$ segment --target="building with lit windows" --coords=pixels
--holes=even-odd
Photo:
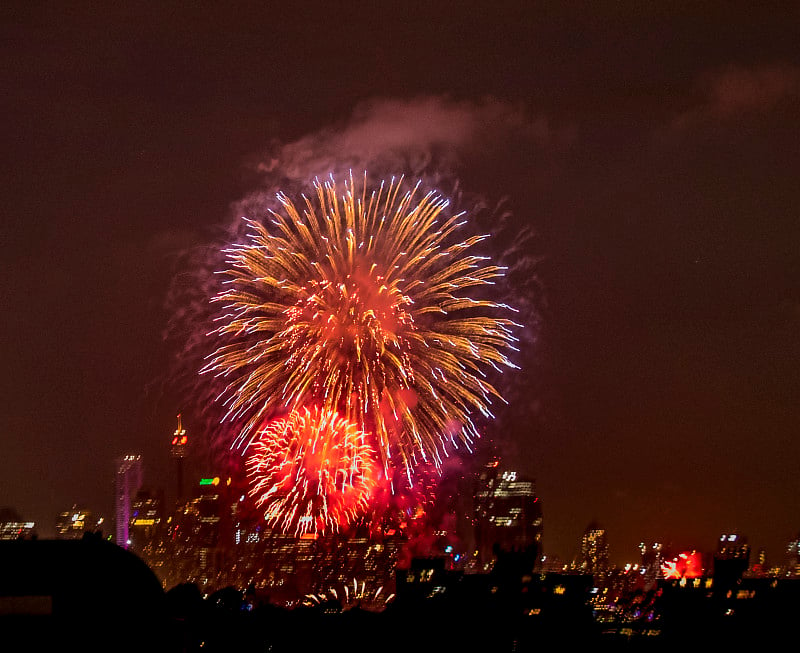
[[[487,571],[492,567],[499,551],[526,553],[530,554],[534,563],[537,558],[542,534],[542,517],[541,504],[536,494],[534,482],[522,476],[515,471],[502,469],[498,460],[494,459],[482,468],[477,478],[474,494],[474,515],[475,549],[473,555],[476,571]]]
[[[234,530],[231,522],[232,504],[230,497],[228,481],[223,481],[218,477],[200,479],[189,499],[178,505],[176,511],[167,518],[165,532],[170,559],[164,570],[157,572],[168,586],[173,579],[183,579],[195,582],[201,587],[231,584],[226,580],[231,571],[230,555],[234,544]]]
[[[655,587],[662,574],[662,567],[664,563],[664,548],[663,543],[655,542],[649,545],[642,542],[639,546],[641,557],[641,567],[643,579],[643,588],[647,591]]]
[[[71,509],[60,513],[56,519],[56,528],[55,539],[81,539],[86,532],[97,532],[102,526],[104,521],[103,518],[96,517],[91,511],[80,509],[74,504]]]
[[[742,560],[749,561],[750,555],[750,546],[746,537],[734,532],[735,533],[726,533],[721,535],[717,543],[717,549],[715,555],[715,559],[730,560]]]
[[[403,541],[398,537],[385,537],[378,539],[337,534],[319,538],[316,543],[314,573],[312,584],[315,591],[323,591],[330,587],[345,586],[352,583],[355,578],[367,593],[373,593],[382,588],[384,593],[394,592],[395,582],[395,570],[398,554]]]
[[[14,510],[10,508],[0,508],[0,540],[11,540],[24,539],[30,537],[34,531],[35,523],[30,521],[24,521],[20,515]]]
[[[756,551],[755,558],[752,562],[746,573],[750,578],[763,578],[768,576],[770,571],[768,561],[766,549],[762,547]]]
[[[787,576],[794,578],[800,577],[800,534],[795,540],[790,541],[787,547]]]
[[[715,590],[719,591],[736,586],[741,580],[749,566],[750,554],[750,546],[745,537],[735,532],[721,534],[717,544],[717,549],[714,555],[713,572],[714,576]]]
[[[129,546],[129,530],[132,502],[142,485],[143,473],[141,455],[126,455],[116,461],[115,490],[115,543],[124,548]]]
[[[591,522],[586,529],[581,539],[581,554],[580,569],[583,573],[591,575],[595,577],[596,582],[604,578],[609,570],[608,548],[605,529],[595,522]]]
[[[129,525],[129,540],[134,551],[141,554],[144,550],[153,545],[160,539],[164,526],[164,499],[162,491],[153,491],[141,488],[136,494],[131,504],[131,511]]]

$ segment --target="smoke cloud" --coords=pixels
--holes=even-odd
[[[747,67],[734,66],[701,76],[696,83],[703,97],[696,105],[674,118],[671,125],[673,130],[682,131],[697,127],[705,127],[711,124],[724,124],[744,118],[752,118],[765,115],[777,108],[781,102],[789,98],[796,98],[800,92],[800,71],[797,67],[782,64]]]
[[[339,125],[326,128],[287,144],[275,143],[256,166],[268,184],[280,185],[288,181],[305,183],[316,176],[341,175],[351,170],[367,170],[380,176],[401,172],[411,177],[428,177],[435,181],[453,176],[480,156],[486,156],[494,143],[505,142],[510,135],[521,142],[543,145],[565,137],[552,129],[544,117],[530,117],[521,106],[491,99],[478,102],[455,101],[444,97],[435,96],[406,100],[376,99],[357,106],[350,117]]]

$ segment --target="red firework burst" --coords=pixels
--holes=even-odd
[[[263,511],[267,524],[284,532],[325,534],[339,531],[365,512],[376,484],[376,456],[365,435],[356,424],[338,416],[336,412],[326,411],[316,408],[294,410],[284,417],[273,421],[261,432],[247,461],[247,470],[251,485],[249,493]]]

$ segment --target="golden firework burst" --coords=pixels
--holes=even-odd
[[[279,411],[314,405],[339,414],[371,436],[387,476],[391,466],[410,472],[421,460],[439,465],[454,446],[469,445],[478,435],[473,419],[477,413],[491,418],[490,404],[501,397],[486,372],[515,366],[506,354],[514,348],[516,323],[508,317],[513,310],[505,304],[474,296],[479,288],[493,284],[504,270],[470,251],[488,235],[457,236],[466,221],[464,214],[448,214],[449,201],[434,191],[423,193],[420,181],[408,188],[402,176],[371,187],[366,178],[357,185],[350,176],[341,194],[334,179],[313,182],[314,195],[293,200],[279,192],[279,207],[264,221],[248,220],[248,241],[226,249],[225,289],[214,298],[226,308],[215,333],[224,340],[202,370],[222,377],[227,385],[221,396],[230,419],[242,419],[244,426],[234,446],[250,443],[258,428]]]

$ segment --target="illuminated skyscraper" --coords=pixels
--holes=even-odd
[[[722,593],[726,588],[731,589],[739,583],[749,566],[750,548],[747,538],[735,532],[721,534],[717,544],[717,550],[714,555],[714,562],[713,567],[715,591]]]
[[[542,533],[542,516],[541,505],[535,491],[534,481],[524,478],[515,471],[501,469],[499,461],[495,459],[486,464],[479,474],[474,497],[474,519],[476,550],[478,570],[485,571],[490,568],[498,551],[528,553],[536,560]]]
[[[787,548],[787,564],[786,573],[788,577],[795,578],[800,577],[800,533],[797,537],[789,542]]]
[[[132,500],[129,527],[129,540],[134,551],[139,554],[149,547],[153,547],[163,528],[164,511],[163,491],[153,491],[140,489]]]
[[[228,483],[216,478],[201,478],[187,500],[181,504],[166,522],[166,534],[170,543],[173,559],[169,565],[179,578],[188,579],[204,587],[220,572],[227,574],[231,572],[229,563],[235,541],[232,519],[233,507]]]
[[[129,540],[129,524],[131,516],[132,501],[141,487],[142,483],[142,468],[141,455],[126,455],[116,461],[115,492],[115,542],[123,548],[127,548]]]
[[[737,533],[726,533],[721,535],[717,544],[717,550],[715,555],[715,559],[720,560],[739,560],[748,562],[750,555],[750,546],[748,543],[747,538]]]
[[[586,529],[582,537],[581,544],[581,570],[585,573],[602,578],[608,571],[608,546],[606,540],[606,533],[605,529],[595,522],[591,522]]]
[[[641,567],[643,571],[644,589],[649,590],[655,586],[662,574],[662,567],[664,563],[664,545],[658,541],[648,545],[643,542],[638,545],[641,553]]]
[[[175,462],[176,484],[176,500],[180,503],[185,500],[183,483],[184,469],[184,458],[186,457],[188,442],[188,437],[185,430],[182,426],[181,414],[177,414],[177,427],[173,435],[171,443],[170,456]]]

